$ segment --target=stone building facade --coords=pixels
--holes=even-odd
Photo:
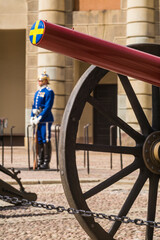
[[[47,0],[8,0],[6,1],[0,0],[0,36],[1,56],[0,60],[1,72],[1,78],[0,111],[0,117],[4,117],[8,118],[8,127],[5,131],[6,136],[10,134],[10,128],[15,125],[14,136],[26,138],[26,130],[29,123],[31,108],[34,94],[37,89],[37,77],[45,68],[50,77],[50,85],[55,93],[55,102],[52,110],[55,118],[55,124],[61,124],[63,113],[70,94],[74,86],[89,64],[78,61],[65,56],[32,46],[29,41],[29,33],[31,25],[38,19],[46,20],[49,22],[65,26],[87,34],[101,38],[118,44],[125,45],[136,43],[160,43],[160,37],[159,29],[160,21],[160,4],[159,0],[118,0],[114,1],[108,0]],[[125,121],[138,130],[138,125],[132,109],[118,80],[111,76],[110,79],[104,79],[103,84],[116,84],[118,91],[117,95],[118,107],[118,115]],[[151,85],[134,79],[130,79],[133,86],[147,116],[151,121]],[[84,114],[80,123],[81,127],[78,134],[80,139],[83,135],[83,127],[87,122],[94,126],[94,120],[91,112],[89,116]],[[92,138],[93,132],[91,129],[90,136]]]

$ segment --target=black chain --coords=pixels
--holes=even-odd
[[[79,210],[72,208],[66,208],[62,206],[57,206],[57,207],[52,204],[41,203],[39,202],[34,201],[30,201],[26,199],[21,199],[21,200],[16,197],[14,197],[4,196],[0,195],[0,200],[17,205],[28,206],[30,206],[38,208],[43,208],[49,210],[54,210],[58,212],[59,213],[66,212],[70,214],[79,214],[84,217],[91,217],[101,219],[106,219],[110,221],[118,221],[124,223],[135,223],[135,224],[140,226],[145,225],[154,228],[160,228],[160,222],[148,221],[136,218],[137,219],[132,219],[128,217],[124,216],[120,217],[116,215],[107,215],[103,213],[98,213],[90,211],[80,210]]]

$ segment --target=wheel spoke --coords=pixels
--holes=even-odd
[[[160,88],[155,86],[152,86],[152,127],[157,130],[160,130],[160,110],[159,112],[160,106]]]
[[[142,132],[145,136],[152,132],[153,131],[152,128],[149,123],[143,110],[139,102],[135,93],[129,80],[128,81],[128,77],[121,75],[119,75],[121,82],[129,100],[135,114],[139,124]]]
[[[115,125],[118,126],[131,137],[137,142],[140,142],[144,140],[144,137],[139,133],[132,128],[130,126],[117,116],[113,115],[112,112],[108,111],[106,111],[104,107],[102,107],[100,102],[99,102],[94,98],[90,96],[89,96],[87,100],[93,107],[95,107],[98,112],[102,114],[105,119]]]
[[[136,161],[133,162],[133,163],[128,166],[117,173],[110,177],[93,188],[83,194],[84,198],[87,199],[91,197],[105,189],[112,185],[126,176],[138,169],[138,165]]]
[[[140,192],[146,181],[148,177],[147,173],[145,172],[141,173],[140,171],[140,174],[131,191],[122,207],[118,215],[119,217],[126,216],[133,204]],[[112,226],[109,232],[113,237],[115,233],[116,233],[119,228],[121,224],[121,222],[115,222]]]
[[[155,175],[153,175],[149,180],[149,194],[148,207],[148,211],[147,220],[150,221],[155,221],[156,207],[157,200],[158,186],[159,180],[159,176]],[[146,231],[146,239],[152,240],[153,238],[154,228],[152,227],[147,226]]]
[[[124,154],[130,154],[136,156],[140,156],[142,150],[141,147],[135,146],[137,147],[131,147],[115,146],[104,145],[96,144],[84,144],[76,143],[76,150],[92,151],[101,152],[115,153]]]

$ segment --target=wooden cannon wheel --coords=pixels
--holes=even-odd
[[[156,211],[156,206],[158,191],[158,186],[160,174],[160,160],[159,156],[160,130],[160,92],[158,87],[152,86],[152,124],[150,125],[130,83],[128,77],[118,74],[118,76],[134,112],[140,127],[141,131],[140,133],[131,127],[116,115],[106,111],[96,99],[92,97],[92,93],[98,83],[109,71],[92,65],[83,75],[75,87],[68,101],[63,118],[61,128],[59,152],[60,162],[60,172],[65,193],[71,207],[77,209],[82,209],[88,211],[92,211],[88,205],[87,200],[106,189],[137,170],[139,170],[139,174],[125,201],[120,207],[118,217],[127,216],[132,206],[147,180],[149,180],[148,206],[146,206],[147,213],[146,220],[155,221]],[[76,150],[84,150],[123,154],[127,154],[134,157],[133,162],[113,175],[86,192],[83,192],[80,183],[76,162]],[[114,146],[90,144],[81,144],[76,142],[77,133],[80,119],[86,103],[88,103],[99,112],[102,116],[104,118],[112,124],[116,125],[135,141],[135,146]],[[75,216],[83,228],[92,239],[102,240],[111,239],[115,239],[115,235],[119,230],[122,223],[119,221],[113,221],[110,229],[106,230],[92,217],[83,217],[77,213]],[[146,226],[146,239],[153,240],[154,228]]]

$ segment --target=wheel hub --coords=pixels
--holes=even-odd
[[[156,131],[158,132],[154,132],[147,137],[143,146],[143,156],[146,167],[153,173],[158,174],[160,174],[160,131]]]

